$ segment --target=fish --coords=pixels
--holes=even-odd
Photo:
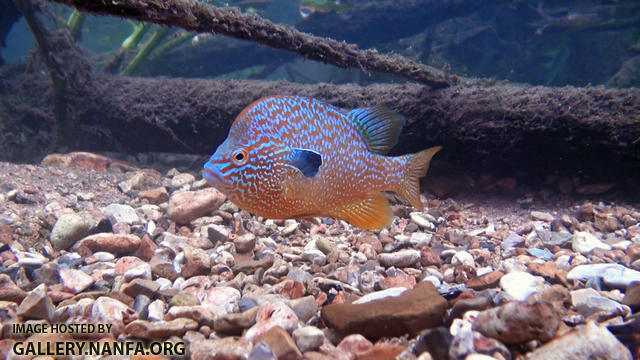
[[[393,221],[393,214],[384,191],[395,192],[420,211],[424,208],[420,198],[419,179],[427,174],[432,157],[442,148],[437,146],[415,153],[392,157],[386,155],[396,144],[405,122],[405,118],[383,106],[344,110],[312,98],[298,96],[276,95],[260,98],[241,111],[232,124],[227,137],[204,165],[203,176],[209,184],[226,195],[229,200],[245,210],[265,218],[275,219],[329,217],[340,219],[362,229],[379,229],[388,226]]]

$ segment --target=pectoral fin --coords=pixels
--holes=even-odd
[[[292,165],[298,169],[306,177],[313,177],[318,173],[319,169],[322,164],[322,159],[321,155],[317,152],[312,150],[305,149],[293,148],[291,154],[290,161]]]
[[[341,207],[337,208],[330,212],[330,216],[345,220],[355,226],[365,229],[379,229],[388,226],[391,222],[393,217],[393,213],[385,195],[380,192],[374,192],[363,198]]]

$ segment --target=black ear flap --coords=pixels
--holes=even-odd
[[[314,177],[319,170],[319,168],[322,164],[322,156],[318,153],[314,151],[305,149],[301,149],[295,148],[292,154],[291,163],[302,172],[305,177]]]

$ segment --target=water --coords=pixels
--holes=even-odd
[[[50,87],[45,87],[48,66],[38,58],[33,37],[23,18],[8,11],[2,19],[5,41],[0,53],[12,77],[4,91],[6,119],[0,126],[4,133],[1,159],[34,162],[53,151],[83,150],[121,153],[134,158],[140,153],[193,153],[206,156],[223,140],[233,118],[256,97],[284,91],[278,88],[250,95],[235,85],[232,102],[206,90],[210,85],[189,85],[187,90],[164,83],[187,97],[176,97],[171,104],[164,100],[175,96],[158,90],[160,83],[144,83],[153,79],[266,80],[302,84],[407,84],[412,87],[416,83],[402,76],[362,69],[358,66],[343,68],[309,59],[294,53],[219,34],[197,33],[109,16],[86,15],[75,40],[86,68],[99,76],[106,74],[141,77],[140,85],[117,96],[123,85],[114,83],[112,88],[98,90],[115,97],[94,106],[83,95],[89,92],[69,82],[70,95],[55,108]],[[486,84],[528,84],[557,88],[562,86],[620,88],[632,88],[640,84],[640,4],[636,1],[410,1],[241,0],[207,2],[211,6],[238,6],[243,11],[321,37],[329,37],[384,54],[394,54],[462,78],[481,78]],[[540,109],[519,113],[522,102],[503,102],[475,109],[452,111],[464,107],[457,102],[416,109],[414,105],[397,101],[417,96],[415,92],[394,98],[397,88],[383,94],[333,97],[313,87],[309,94],[346,108],[383,103],[408,117],[408,124],[394,153],[413,152],[435,144],[444,145],[443,160],[454,167],[502,175],[519,173],[527,178],[575,174],[599,178],[613,167],[625,174],[639,172],[640,134],[637,111],[631,105],[637,98],[636,92],[620,93],[631,96],[613,105],[604,102],[590,105],[570,94],[554,93],[547,102],[552,113],[537,119]],[[36,15],[51,34],[61,30],[72,16],[72,8],[47,1]],[[605,107],[589,112],[598,115],[584,122],[615,121],[632,121],[627,125],[604,124],[573,127],[573,122],[589,113],[583,106]],[[41,76],[38,96],[30,97],[33,86],[20,81],[20,76],[34,72]],[[508,127],[523,120],[540,122],[541,128],[531,127],[521,135]],[[469,136],[457,134],[461,126],[454,122],[469,123]],[[70,64],[72,59],[53,52],[56,63]],[[496,129],[473,130],[493,122],[500,124]],[[513,88],[496,90],[508,100]],[[77,72],[83,65],[76,64],[65,72]],[[287,90],[299,95],[303,88]],[[603,99],[601,94],[584,99]],[[612,167],[613,159],[624,165]],[[155,43],[145,54],[146,44]],[[158,99],[143,98],[157,93]],[[542,98],[537,93],[527,99]],[[629,106],[618,113],[616,107]]]

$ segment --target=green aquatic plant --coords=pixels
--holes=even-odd
[[[120,72],[120,75],[129,75],[136,71],[139,66],[147,59],[154,49],[159,46],[164,39],[173,33],[173,29],[166,27],[160,27],[151,37],[139,50],[137,54],[127,66],[125,69]]]
[[[150,27],[152,25],[149,23],[138,23],[131,21],[129,21],[133,28],[132,33],[123,41],[121,45],[121,49],[126,50],[132,49],[138,46],[139,43]]]
[[[74,40],[80,39],[83,24],[87,14],[81,12],[76,9],[74,9],[67,20],[66,25],[68,27],[69,31],[72,36]]]

